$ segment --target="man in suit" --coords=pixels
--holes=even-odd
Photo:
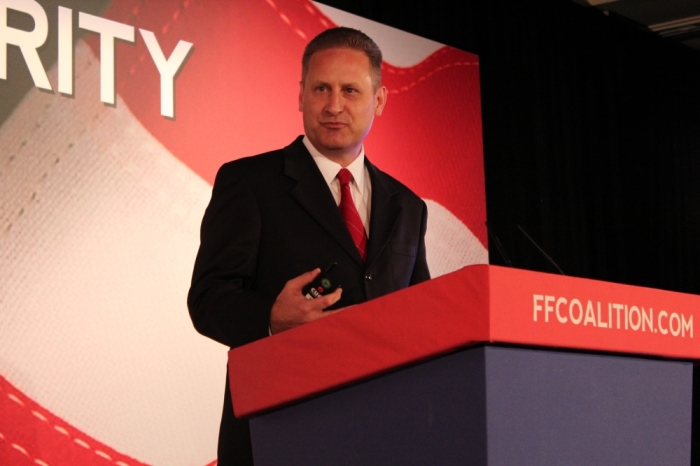
[[[381,51],[369,37],[355,29],[337,28],[323,32],[309,43],[302,59],[299,108],[303,115],[305,133],[285,148],[225,164],[217,174],[211,199],[202,223],[200,248],[195,265],[187,306],[197,331],[233,348],[340,311],[344,307],[363,302],[429,279],[424,240],[427,218],[426,204],[401,183],[374,167],[364,155],[363,142],[375,118],[383,112],[388,92],[381,84]],[[248,422],[234,418],[227,382],[219,441],[219,465],[252,464]],[[331,263],[337,263],[330,276],[343,287],[321,298],[307,301],[300,290]]]

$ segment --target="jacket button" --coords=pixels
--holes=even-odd
[[[365,279],[368,280],[372,280],[372,274],[367,274],[366,276],[365,274]]]

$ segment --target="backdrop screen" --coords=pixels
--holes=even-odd
[[[214,461],[225,377],[226,348],[195,333],[184,305],[199,241],[199,227],[217,169],[227,161],[286,146],[304,130],[297,103],[303,47],[318,33],[337,24],[359,28],[375,39],[384,52],[383,81],[388,89],[388,103],[364,144],[369,160],[414,190],[428,204],[427,254],[433,277],[471,264],[488,262],[478,60],[476,56],[306,0],[160,0],[154,3],[137,0],[42,2],[15,0],[0,3],[0,246],[0,464],[206,465]]]

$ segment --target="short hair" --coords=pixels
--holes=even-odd
[[[381,86],[381,78],[382,52],[375,42],[368,36],[362,32],[353,28],[343,27],[338,27],[325,30],[319,34],[308,43],[302,56],[302,76],[301,80],[303,85],[307,74],[311,57],[316,53],[323,50],[337,48],[348,48],[364,52],[369,59],[373,84],[375,91]]]

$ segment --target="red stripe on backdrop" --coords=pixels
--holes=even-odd
[[[389,91],[387,111],[377,120],[366,142],[369,157],[376,164],[412,188],[422,198],[435,200],[459,218],[477,237],[486,249],[487,245],[485,224],[486,216],[479,75],[478,58],[474,55],[445,46],[420,64],[405,70],[385,65],[383,80]],[[402,73],[391,73],[392,69]]]
[[[198,0],[167,0],[142,4],[140,0],[115,0],[104,14],[111,19],[155,32],[167,57],[180,39],[193,42],[194,50],[176,81],[176,122],[160,116],[159,74],[137,32],[137,45],[118,43],[117,48],[117,92],[143,125],[171,152],[211,184],[217,169],[227,161],[281,147],[303,132],[297,101],[302,49],[310,38],[334,24],[307,0],[248,0],[205,2]],[[408,185],[422,197],[435,200],[459,218],[486,247],[484,178],[478,58],[469,53],[446,47],[411,68],[397,68],[384,63],[383,79],[390,92],[387,109],[376,121],[366,145],[369,158],[377,165]],[[100,43],[93,34],[88,41],[97,55]]]
[[[144,464],[107,446],[67,423],[44,408],[21,392],[0,375],[0,465],[17,465],[30,464],[42,466],[75,465],[93,465],[138,466]]]

